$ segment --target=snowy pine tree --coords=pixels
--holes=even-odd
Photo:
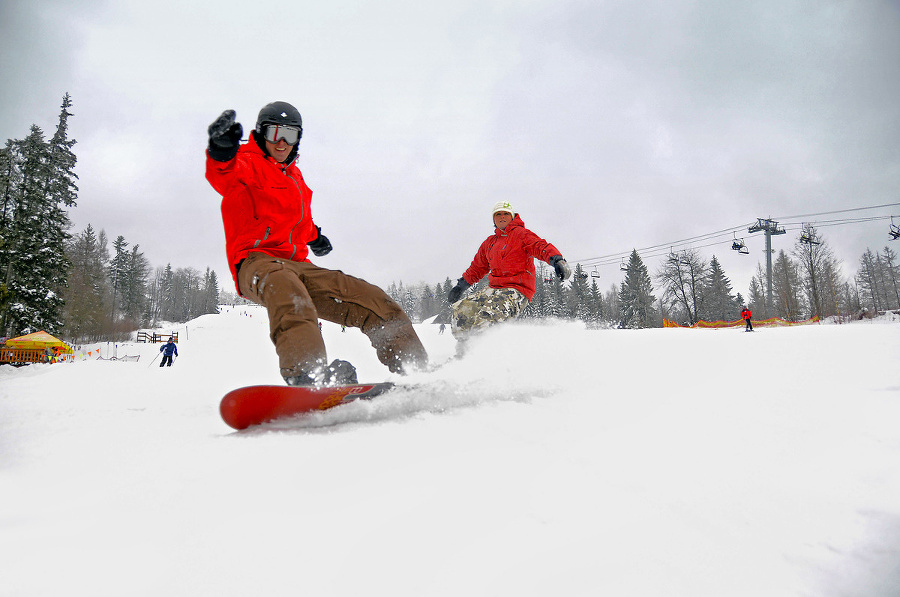
[[[597,328],[601,326],[604,320],[603,298],[595,278],[591,283],[590,292],[590,309],[589,318],[585,321],[589,328]]]
[[[881,266],[881,260],[880,255],[874,253],[869,247],[861,257],[859,268],[856,279],[860,295],[860,301],[864,307],[875,313],[884,308],[883,292],[879,270]]]
[[[700,318],[707,321],[733,321],[739,319],[741,305],[732,294],[732,286],[730,281],[723,271],[717,258],[713,255],[709,265],[708,273],[704,285],[704,291],[703,310]]]
[[[439,313],[439,303],[431,287],[426,284],[424,284],[418,302],[418,306],[419,312],[418,316],[420,321],[423,321],[436,315]]]
[[[900,262],[898,262],[897,254],[888,246],[885,246],[881,252],[884,275],[883,275],[885,291],[886,304],[887,308],[894,309],[900,308]]]
[[[652,281],[646,267],[635,248],[631,254],[627,266],[625,279],[621,284],[619,296],[620,327],[632,329],[658,327],[660,323],[654,304],[656,300],[652,293]]]
[[[68,242],[67,254],[71,263],[68,279],[68,287],[64,294],[65,304],[63,333],[77,343],[100,340],[108,328],[110,310],[108,288],[106,280],[106,270],[109,257],[105,232],[96,234],[92,226],[88,225],[85,229]]]
[[[75,204],[76,192],[74,168],[75,158],[70,149],[75,142],[67,137],[68,108],[71,104],[66,95],[56,133],[51,141],[46,141],[41,128],[33,124],[28,135],[24,140],[8,141],[0,157],[1,180],[3,198],[0,216],[0,294],[1,299],[0,330],[8,336],[42,330],[57,334],[62,325],[63,292],[69,265],[65,250],[69,220],[64,208]]]
[[[150,269],[150,265],[143,253],[139,251],[139,245],[135,244],[127,254],[125,260],[124,276],[121,282],[120,305],[123,316],[128,320],[137,324],[142,322],[142,317],[145,313],[147,290],[147,285]]]
[[[568,317],[586,322],[590,321],[592,314],[591,295],[589,286],[587,280],[588,277],[580,263],[575,265],[568,292]]]
[[[213,314],[218,312],[219,296],[219,287],[216,273],[207,266],[203,281],[201,308],[202,314]]]

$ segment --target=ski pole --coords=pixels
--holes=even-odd
[[[155,361],[158,357],[160,353],[157,353],[157,354],[148,366],[148,368],[152,366]]]

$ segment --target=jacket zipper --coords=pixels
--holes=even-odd
[[[297,246],[293,241],[293,233],[297,226],[305,220],[305,214],[303,210],[303,195],[298,183],[290,174],[289,175],[284,167],[283,172],[295,185],[301,198],[300,204],[301,208],[301,214],[300,218],[292,227],[289,235],[288,242],[293,245],[294,248],[290,258],[291,260],[297,252]]]

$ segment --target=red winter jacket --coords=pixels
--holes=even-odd
[[[558,249],[526,228],[517,214],[504,230],[495,229],[494,233],[481,244],[469,268],[464,272],[463,277],[469,284],[474,284],[489,273],[489,286],[493,288],[513,288],[523,293],[529,301],[533,298],[536,288],[534,257],[546,262],[552,256],[562,254]]]
[[[293,161],[288,165],[280,164],[261,150],[254,138],[241,146],[234,159],[227,162],[216,161],[207,154],[206,177],[214,189],[223,196],[221,206],[226,242],[226,252],[233,279],[238,287],[236,265],[252,251],[299,262],[309,261],[307,243],[317,239],[318,233],[311,216],[311,202],[312,192],[305,183],[301,173]]]
[[[750,319],[752,316],[752,312],[748,309],[744,309],[746,310],[742,310],[741,315],[742,319]]]

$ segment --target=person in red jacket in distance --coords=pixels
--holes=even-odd
[[[741,312],[741,318],[745,320],[746,325],[745,326],[745,331],[753,331],[753,329],[751,321],[752,313],[749,307],[745,307]]]
[[[288,385],[337,385],[357,382],[356,370],[348,361],[336,360],[327,365],[326,349],[319,325],[319,318],[360,329],[368,336],[380,361],[393,372],[400,373],[427,366],[427,354],[403,309],[381,289],[358,278],[314,265],[308,258],[309,251],[319,258],[332,251],[332,245],[311,218],[311,192],[295,162],[302,133],[302,121],[299,111],[289,103],[277,101],[262,107],[248,142],[241,144],[243,129],[234,110],[225,110],[208,128],[206,179],[222,197],[221,210],[225,232],[227,257],[238,294],[266,307],[269,316],[270,336],[278,356],[281,374]]]
[[[557,248],[525,227],[523,221],[509,202],[502,201],[495,204],[491,213],[495,230],[480,246],[471,264],[449,293],[448,299],[451,304],[451,330],[458,339],[465,340],[469,332],[513,318],[517,317],[534,296],[536,289],[535,257],[552,265],[557,275],[564,281],[571,275],[571,270]],[[463,299],[463,292],[488,274],[489,286]]]

